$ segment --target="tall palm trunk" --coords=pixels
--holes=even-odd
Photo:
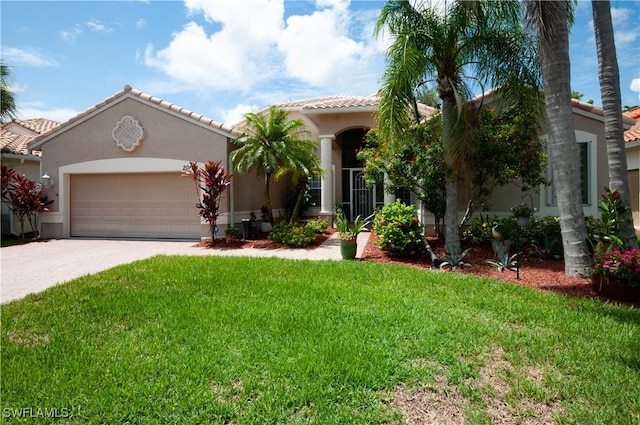
[[[445,227],[445,242],[448,250],[457,253],[461,252],[460,233],[458,222],[458,177],[455,173],[447,177],[446,184],[446,205],[444,221]],[[443,131],[442,135],[445,163],[448,167],[453,165],[453,160],[452,147],[454,134],[452,130],[454,109],[456,108],[455,99],[451,99],[451,96],[444,95],[447,89],[441,91],[441,97],[443,101],[442,113],[443,125]]]
[[[591,269],[591,261],[587,244],[587,233],[581,197],[581,186],[579,170],[579,153],[574,130],[571,101],[569,48],[567,11],[564,2],[544,2],[537,2],[542,11],[547,31],[539,31],[540,52],[546,103],[545,107],[551,164],[553,171],[553,178],[556,190],[565,260],[565,275],[588,277]]]
[[[630,195],[623,130],[619,72],[609,0],[593,0],[592,5],[599,70],[599,77],[605,124],[605,134],[609,174],[609,188],[613,190],[617,189],[626,205],[630,206]],[[631,209],[630,208],[622,214],[622,221],[619,225],[619,236],[623,242],[625,248],[629,249],[639,247],[635,233]]]

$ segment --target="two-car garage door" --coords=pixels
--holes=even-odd
[[[90,174],[77,174],[71,176],[71,236],[84,237],[166,238],[180,238],[199,239],[201,227],[198,211],[195,207],[196,191],[192,181],[175,173]]]

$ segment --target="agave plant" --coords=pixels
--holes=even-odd
[[[486,263],[495,266],[502,273],[505,269],[516,272],[518,268],[518,253],[509,256],[508,251],[501,251],[497,252],[497,260],[487,259],[483,261]]]
[[[446,254],[441,257],[440,270],[454,270],[458,267],[466,267],[471,265],[471,264],[464,262],[463,259],[470,250],[472,248],[467,248],[459,254],[456,254],[454,250],[447,244],[446,247]]]

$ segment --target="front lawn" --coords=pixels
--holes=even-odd
[[[504,417],[516,424],[548,416],[558,423],[607,424],[640,424],[640,313],[635,309],[589,300],[559,296],[509,284],[458,274],[429,272],[401,266],[358,262],[320,262],[274,259],[158,256],[77,280],[2,306],[2,418],[28,422],[56,414],[67,423],[183,423],[260,424],[306,423],[329,424],[399,424],[421,408],[438,413],[438,404],[452,403],[469,423],[490,423]]]

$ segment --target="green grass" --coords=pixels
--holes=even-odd
[[[559,403],[563,410],[555,416],[559,423],[604,424],[640,424],[640,313],[632,308],[554,295],[454,273],[434,273],[397,266],[355,262],[318,262],[275,259],[160,256],[78,279],[2,307],[1,367],[3,420],[23,408],[69,409],[68,423],[91,423],[376,424],[401,423],[400,413],[389,400],[400,383],[413,390],[432,385],[443,375],[447,383],[458,386],[468,401],[465,412],[469,423],[492,423],[482,395],[490,391],[473,384],[498,350],[511,367],[497,371],[512,389],[503,399],[511,406],[530,398],[542,404]],[[531,379],[530,370],[542,372],[541,380]]]

